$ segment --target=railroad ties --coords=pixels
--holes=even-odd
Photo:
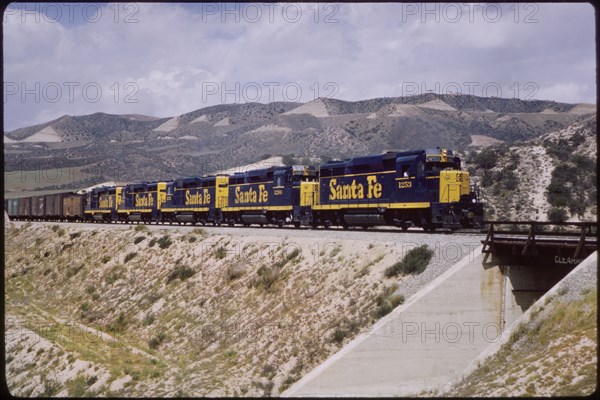
[[[517,263],[523,265],[542,266],[550,264],[574,267],[597,249],[597,222],[549,222],[527,221],[487,221],[483,223],[489,226],[486,237],[482,242],[483,246],[482,253],[486,254],[485,262],[490,255],[504,263],[512,264]]]

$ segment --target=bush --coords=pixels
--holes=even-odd
[[[149,241],[148,247],[152,247],[156,244],[157,240],[153,238],[150,242]]]
[[[477,165],[481,168],[485,169],[489,169],[493,168],[496,164],[498,156],[496,151],[492,149],[488,148],[483,150],[475,156],[474,160]]]
[[[130,253],[129,253],[125,256],[124,263],[126,263],[131,260],[135,257],[137,256],[137,252],[132,252]]]
[[[389,286],[385,286],[380,294],[376,297],[375,301],[378,308],[375,310],[375,315],[378,319],[388,314],[396,307],[404,302],[404,296],[395,293],[398,287],[396,284]]]
[[[548,212],[548,217],[549,221],[554,222],[563,222],[567,220],[568,218],[567,213],[564,209],[560,208],[551,208]]]
[[[493,185],[494,181],[494,174],[493,172],[488,170],[484,170],[482,177],[481,184],[484,187],[489,187]]]
[[[70,238],[73,239],[74,239],[80,236],[81,234],[81,232],[77,232],[70,234]]]
[[[226,269],[226,274],[228,281],[232,281],[238,278],[243,275],[245,269],[243,263],[239,262],[237,263],[229,264]]]
[[[385,277],[391,277],[400,274],[420,274],[425,270],[431,259],[434,252],[425,245],[422,245],[407,252],[403,259],[385,270]]]
[[[134,229],[134,231],[139,232],[148,231],[148,229],[146,225],[142,225],[138,224]]]
[[[270,290],[281,275],[281,267],[277,263],[269,267],[264,265],[260,267],[257,271],[257,276],[253,281],[253,286],[258,287],[263,287],[266,291]]]
[[[106,263],[110,261],[111,257],[112,256],[106,255],[104,255],[101,259],[102,263],[106,264]]]
[[[141,242],[146,238],[142,236],[139,236],[134,239],[134,244],[137,244]]]
[[[174,269],[169,275],[167,278],[167,285],[171,282],[176,279],[180,279],[182,281],[187,279],[194,275],[196,273],[192,269],[187,266],[177,264]]]
[[[151,349],[155,349],[159,347],[164,341],[166,338],[166,334],[161,332],[156,336],[155,336],[148,341],[148,347]]]
[[[169,247],[172,243],[171,239],[166,235],[162,236],[157,242],[159,246],[161,249],[165,249]]]
[[[220,246],[215,252],[214,254],[215,258],[220,260],[221,259],[225,258],[227,254],[226,248],[224,246]]]

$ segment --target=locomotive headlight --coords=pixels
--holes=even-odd
[[[476,201],[476,199],[472,199],[472,203],[475,203]]]

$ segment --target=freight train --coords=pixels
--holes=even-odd
[[[451,150],[439,148],[390,152],[338,161],[330,161],[318,167],[305,165],[271,167],[229,174],[181,178],[168,181],[134,183],[129,185],[93,188],[83,195],[67,193],[7,200],[4,204],[10,218],[21,220],[64,220],[71,221],[199,224],[258,225],[328,227],[335,226],[347,227],[395,226],[405,230],[411,227],[420,227],[430,232],[438,228],[453,229],[478,227],[482,225],[484,204],[479,200],[478,189],[470,183],[469,173],[461,169],[461,160]]]

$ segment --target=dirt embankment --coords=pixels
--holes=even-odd
[[[428,269],[421,275],[386,278],[382,271],[402,258],[405,248],[400,243],[363,240],[318,240],[305,237],[262,236],[258,237],[209,234],[201,229],[149,230],[142,226],[118,229],[69,227],[37,224],[27,224],[20,227],[5,225],[6,246],[5,293],[7,327],[6,358],[8,387],[15,396],[57,395],[130,396],[240,396],[276,395],[320,363],[380,317],[381,293],[392,293],[398,285],[408,297],[426,275],[434,277],[450,265],[440,254],[448,255],[448,248],[439,247]],[[432,239],[424,234],[410,237],[412,242]]]

